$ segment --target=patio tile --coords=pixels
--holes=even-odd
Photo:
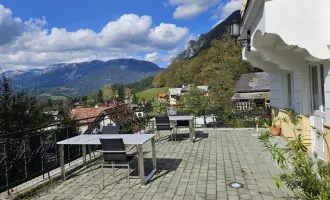
[[[287,196],[287,190],[278,190],[271,175],[280,172],[280,168],[273,162],[267,152],[262,152],[262,148],[257,138],[251,135],[255,134],[253,130],[233,130],[201,129],[208,137],[198,138],[196,142],[192,144],[189,139],[185,139],[176,141],[168,141],[166,138],[168,133],[161,134],[164,139],[156,143],[157,165],[159,171],[146,186],[140,188],[140,183],[137,172],[137,161],[133,160],[131,164],[132,171],[131,176],[131,186],[129,189],[125,169],[117,169],[115,175],[115,180],[112,176],[111,170],[105,170],[105,188],[102,187],[102,178],[101,169],[97,167],[80,171],[75,176],[32,199],[106,199],[116,200],[117,199],[140,199],[146,200],[151,199],[155,200],[166,199],[182,200],[187,199],[192,200],[217,199],[242,200],[246,199],[257,200],[275,199]],[[145,144],[143,148],[146,153],[145,171],[150,172],[152,168],[151,151],[150,144]],[[244,188],[238,189],[230,188],[227,184],[234,181],[237,181],[244,184]]]

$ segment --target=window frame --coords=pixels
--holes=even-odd
[[[287,89],[286,87],[287,93],[287,104],[288,108],[293,109],[294,107],[294,78],[293,73],[294,72],[290,71],[286,74],[286,80],[287,86],[286,84]]]

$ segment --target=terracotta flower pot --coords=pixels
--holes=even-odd
[[[281,133],[281,128],[271,126],[270,128],[269,126],[270,132],[273,136],[279,136]]]

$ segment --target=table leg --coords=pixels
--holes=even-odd
[[[152,155],[153,169],[154,170],[157,172],[157,164],[156,153],[156,149],[155,145],[156,141],[155,142],[155,138],[154,136],[151,140],[152,150]]]
[[[190,138],[191,142],[194,142],[195,138],[195,131],[194,124],[194,120],[192,119],[193,120],[189,120],[189,126]]]
[[[83,164],[86,165],[87,164],[86,159],[86,145],[82,145],[82,152]]]
[[[155,121],[151,121],[151,129],[153,135],[155,131]]]
[[[88,145],[89,156],[90,160],[89,158],[89,162],[91,165],[91,145]]]
[[[136,148],[138,155],[139,156],[139,148],[138,148],[138,145],[136,145]],[[138,174],[140,174],[140,167],[138,162]],[[139,157],[138,157],[139,158]],[[139,162],[139,161],[138,161]]]
[[[138,147],[138,158],[139,172],[139,176],[141,183],[142,186],[145,185],[145,178],[144,169],[145,171],[144,166],[144,160],[143,149],[142,144],[139,144]]]
[[[65,175],[65,169],[64,154],[64,145],[62,144],[59,145],[60,155],[60,159],[61,175],[62,179],[64,182],[66,178]]]

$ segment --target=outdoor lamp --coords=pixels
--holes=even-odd
[[[249,52],[251,48],[251,46],[250,42],[251,40],[251,34],[249,29],[247,32],[247,39],[241,39],[240,36],[241,36],[240,33],[240,22],[238,20],[234,20],[230,26],[230,34],[232,38],[233,38],[237,41],[241,41],[242,45],[246,47]]]
[[[231,25],[230,28],[230,33],[233,38],[237,39],[240,35],[240,22],[238,20],[234,20]]]

